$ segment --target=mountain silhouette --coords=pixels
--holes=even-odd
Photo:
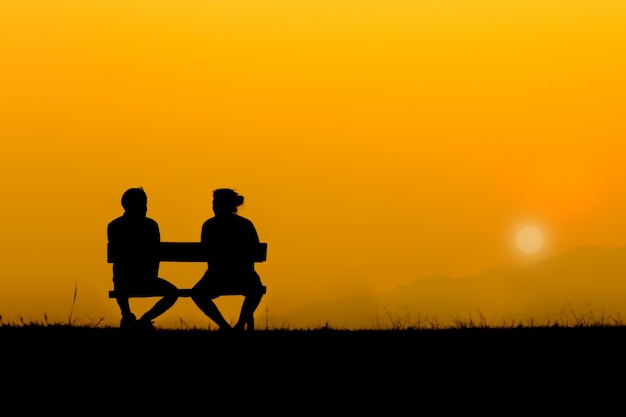
[[[587,245],[526,266],[507,264],[470,276],[455,278],[435,274],[427,276],[385,292],[323,301],[307,304],[286,314],[273,317],[272,322],[277,328],[285,324],[295,328],[313,328],[323,326],[348,329],[415,327],[426,328],[465,324],[496,326],[565,324],[572,325],[604,322],[611,325],[620,320],[620,311],[626,304],[626,246],[607,248]]]

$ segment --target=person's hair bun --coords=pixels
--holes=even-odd
[[[213,195],[217,201],[221,201],[225,203],[234,207],[237,207],[242,205],[244,201],[244,197],[238,194],[234,189],[226,188],[222,188],[214,190]]]

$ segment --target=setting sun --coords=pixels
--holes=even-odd
[[[516,244],[518,248],[522,251],[526,253],[532,253],[536,252],[542,248],[544,239],[542,232],[537,228],[533,226],[527,226],[518,230],[516,237]]]

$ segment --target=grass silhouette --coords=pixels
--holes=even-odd
[[[0,355],[3,359],[4,407],[14,401],[19,410],[62,411],[91,412],[98,408],[101,412],[160,413],[166,409],[177,415],[185,415],[219,406],[234,412],[282,415],[321,413],[401,415],[410,410],[438,410],[435,415],[476,412],[505,416],[511,408],[558,415],[579,409],[586,401],[594,404],[592,415],[603,415],[603,407],[612,407],[610,399],[622,397],[610,392],[621,385],[611,383],[610,375],[619,375],[625,368],[621,360],[626,342],[626,328],[620,320],[585,316],[572,313],[570,320],[540,326],[512,322],[493,325],[483,320],[458,320],[453,326],[438,326],[435,321],[412,322],[406,318],[391,318],[390,328],[350,330],[334,328],[328,322],[316,327],[300,329],[286,327],[259,329],[252,332],[230,333],[194,328],[158,329],[154,332],[137,334],[101,324],[101,320],[84,320],[70,316],[66,322],[36,322],[0,323]],[[85,401],[88,408],[73,408]]]
[[[490,322],[478,311],[466,318],[456,317],[445,325],[432,318],[387,315],[376,327],[352,330],[335,327],[329,322],[306,328],[296,328],[284,323],[276,328],[267,325],[252,332],[230,333],[188,326],[181,320],[180,328],[159,328],[149,333],[134,333],[103,324],[105,318],[75,317],[72,306],[66,320],[50,320],[46,314],[42,321],[20,319],[16,322],[6,322],[0,315],[0,356],[5,362],[3,378],[11,383],[3,398],[11,400],[14,386],[16,399],[25,392],[31,397],[50,396],[61,402],[65,399],[103,397],[102,407],[144,411],[173,402],[179,415],[183,406],[207,407],[207,401],[239,403],[241,397],[273,414],[292,414],[302,409],[289,406],[295,401],[307,410],[320,406],[319,412],[371,412],[376,410],[387,415],[403,413],[419,399],[446,393],[446,399],[487,396],[491,399],[477,405],[472,402],[463,405],[463,412],[474,406],[483,411],[504,401],[518,401],[520,394],[531,388],[535,397],[524,397],[524,404],[542,408],[553,406],[561,414],[573,400],[563,404],[553,392],[576,392],[584,385],[586,400],[607,395],[607,373],[620,374],[626,367],[621,359],[626,345],[626,326],[619,316],[576,312],[566,307],[560,316],[546,325],[535,325],[534,320]],[[143,403],[141,386],[150,387],[148,404]],[[589,385],[589,381],[606,381],[598,387]],[[444,398],[439,406],[450,406]],[[605,399],[598,406],[608,404]]]
[[[626,328],[626,325],[620,315],[586,313],[579,313],[571,309],[563,312],[558,318],[536,325],[534,319],[502,321],[498,322],[494,320],[488,321],[482,313],[477,309],[475,318],[471,314],[466,318],[458,316],[450,316],[450,320],[445,324],[440,323],[436,317],[425,317],[396,316],[388,314],[386,322],[378,321],[374,327],[370,328],[350,329],[333,326],[328,320],[315,326],[303,327],[292,326],[285,322],[281,325],[272,327],[267,325],[246,334],[257,333],[282,333],[299,332],[326,333],[330,332],[347,333],[367,332],[368,333],[427,332],[480,329],[485,330],[535,329],[564,328],[574,329],[587,328]],[[105,317],[74,317],[70,312],[67,321],[52,321],[45,312],[42,321],[25,319],[22,315],[17,321],[5,321],[0,314],[0,329],[31,329],[54,328],[75,329],[79,331],[83,329],[114,331],[122,330],[118,327],[104,324]],[[180,333],[193,332],[220,333],[216,328],[202,328],[188,325],[181,317],[179,327],[171,328],[155,326],[158,332]]]
[[[593,327],[598,328],[626,326],[620,314],[611,314],[602,312],[597,314],[592,310],[586,313],[577,312],[567,303],[558,317],[542,321],[541,324],[536,324],[533,318],[522,320],[487,320],[485,316],[479,309],[475,310],[474,315],[470,314],[466,317],[456,316],[448,316],[447,324],[440,322],[436,316],[408,315],[402,316],[394,314],[385,309],[386,320],[378,318],[375,325],[371,328],[352,329],[348,331],[376,331],[383,332],[409,330],[440,330],[463,329],[488,329],[537,328],[570,328]],[[5,322],[0,314],[0,327],[21,327],[26,328],[41,327],[100,328],[115,329],[117,326],[103,325],[105,317],[74,317],[73,313],[77,295],[77,287],[75,287],[71,308],[66,321],[51,321],[45,312],[42,321],[32,320],[26,320],[20,315],[18,322]],[[269,321],[266,317],[265,326],[255,331],[265,331],[344,331],[348,329],[331,325],[328,320],[317,325],[304,328],[292,326],[285,322],[278,326],[271,326]],[[201,328],[188,325],[181,316],[178,328],[156,328],[161,331],[189,330],[196,331],[214,331],[218,328]]]

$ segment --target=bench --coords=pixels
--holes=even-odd
[[[159,254],[161,262],[207,262],[206,250],[200,242],[160,242]],[[259,243],[259,247],[254,260],[256,262],[265,262],[267,254],[267,243]],[[151,292],[136,292],[123,295],[132,298],[141,298],[163,296],[166,294]],[[114,249],[109,242],[107,245],[107,262],[112,264],[115,260],[115,254]],[[184,289],[179,289],[179,297],[191,297],[191,289],[186,288]],[[118,294],[112,289],[109,293],[109,298],[117,298]],[[232,292],[234,293],[224,293],[220,295],[242,295],[244,294]],[[263,285],[263,294],[266,294],[266,287]]]

